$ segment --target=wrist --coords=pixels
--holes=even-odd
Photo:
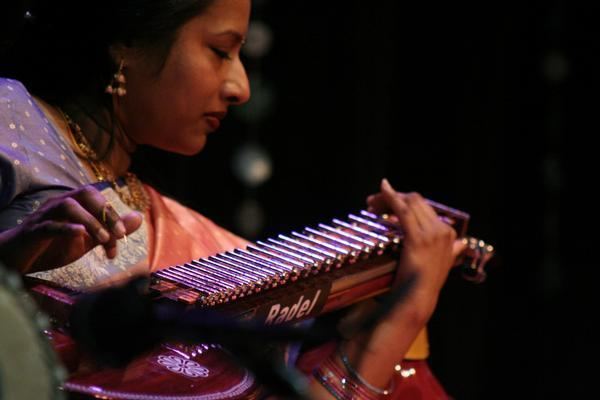
[[[328,392],[330,397],[340,400],[362,399],[369,400],[383,399],[388,398],[393,391],[393,380],[391,374],[386,383],[385,387],[379,387],[372,384],[354,368],[342,344],[337,351],[324,360],[313,372],[313,377],[320,388],[314,392],[322,394],[317,398],[324,398],[323,394]]]

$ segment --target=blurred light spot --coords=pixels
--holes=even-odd
[[[235,154],[233,158],[233,171],[237,178],[241,180],[246,186],[252,187],[256,187],[267,181],[272,176],[272,162],[267,152],[262,148],[255,144],[245,144]]]
[[[245,199],[240,205],[236,214],[236,224],[242,236],[249,238],[253,238],[259,235],[263,228],[265,220],[265,215],[263,209],[257,201],[253,199]]]
[[[563,53],[557,51],[553,51],[548,53],[543,61],[542,67],[543,73],[546,79],[553,82],[560,82],[564,80],[568,74],[569,70],[568,62],[566,58]]]
[[[243,48],[243,53],[249,57],[256,58],[264,57],[271,49],[273,40],[273,33],[270,27],[261,21],[252,21],[249,28],[246,40],[246,43]]]

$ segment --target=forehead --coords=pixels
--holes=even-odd
[[[250,0],[215,0],[202,14],[197,17],[192,19],[188,24],[190,29],[197,29],[206,34],[229,34],[227,35],[237,34],[245,37],[247,31],[250,14],[251,4]]]

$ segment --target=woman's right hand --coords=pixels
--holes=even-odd
[[[142,215],[136,211],[120,216],[101,193],[92,186],[85,186],[49,200],[36,211],[23,220],[22,224],[0,234],[0,260],[10,267],[18,269],[23,273],[27,273],[64,266],[78,259],[97,245],[103,245],[108,258],[114,258],[117,254],[116,241],[138,229],[142,222]]]

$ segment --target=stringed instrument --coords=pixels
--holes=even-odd
[[[385,215],[375,215],[364,210],[343,219],[334,219],[329,223],[256,242],[243,249],[237,249],[152,272],[149,294],[157,301],[172,302],[186,308],[196,307],[213,309],[241,319],[252,319],[271,325],[300,321],[333,311],[388,291],[391,286],[403,237],[402,230]],[[69,392],[101,398],[122,399],[231,399],[254,398],[260,389],[250,373],[231,360],[231,356],[217,344],[185,345],[166,343],[136,359],[124,369],[98,369],[77,354],[76,345],[58,329],[52,338],[59,355],[73,373],[63,387]],[[494,253],[494,247],[480,240],[466,236],[469,214],[429,201],[442,220],[451,225],[468,245],[457,261],[465,278],[475,282],[482,282],[486,277],[485,266]],[[34,280],[30,289],[41,305],[60,324],[68,320],[69,309],[77,300],[78,293]],[[406,379],[420,379],[424,377],[408,373]],[[410,362],[403,366],[403,371],[411,371]]]

